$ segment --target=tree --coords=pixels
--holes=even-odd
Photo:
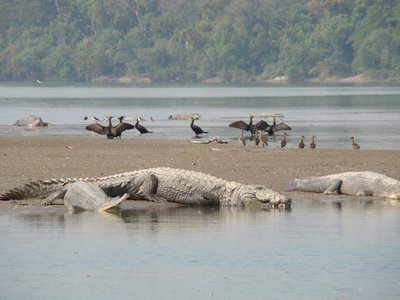
[[[400,22],[400,3],[395,0],[379,0],[373,2],[364,8],[362,18],[359,19],[354,32],[351,38],[355,52],[354,60],[352,65],[355,72],[359,72],[368,74],[372,76],[391,76],[398,75],[400,70],[399,64],[400,52],[399,30]]]
[[[400,76],[400,0],[246,0],[117,0],[113,1],[99,0],[3,0],[0,4],[0,80],[90,81],[100,76],[115,76],[134,75],[150,77],[154,82],[197,81],[217,76],[226,82],[249,81],[261,74],[267,77],[286,75],[292,80],[304,80],[312,77],[345,76],[362,72],[377,77]]]
[[[310,37],[312,44],[310,51],[308,55],[312,57],[314,62],[309,74],[315,77],[338,76],[345,76],[351,74],[351,64],[353,57],[353,49],[349,43],[349,39],[353,31],[353,27],[348,17],[344,15],[340,14],[339,15],[329,16],[324,16],[313,31]]]

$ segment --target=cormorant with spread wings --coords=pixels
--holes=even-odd
[[[247,123],[241,120],[233,122],[234,123],[229,124],[229,127],[237,128],[240,129],[244,131],[250,131],[252,127],[252,121],[254,116],[250,116],[250,120],[249,123]]]
[[[123,122],[124,116],[119,117],[120,123],[117,125],[113,127],[112,124],[112,120],[113,116],[106,116],[103,121],[108,121],[108,126],[102,126],[101,124],[97,123],[93,123],[86,126],[86,130],[95,132],[102,135],[106,135],[108,140],[109,139],[113,139],[116,137],[121,138],[121,136],[122,132],[126,130],[133,129],[134,125],[127,123]],[[99,119],[95,117],[91,118],[99,121]]]

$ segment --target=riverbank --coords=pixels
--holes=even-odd
[[[0,193],[33,180],[57,178],[104,176],[134,170],[161,166],[193,170],[211,174],[216,177],[248,184],[261,184],[279,192],[283,192],[286,184],[292,177],[317,176],[348,171],[374,171],[400,180],[400,150],[361,150],[357,151],[344,149],[289,149],[281,150],[277,148],[271,149],[256,148],[252,145],[244,147],[235,142],[228,144],[193,144],[186,141],[142,140],[136,139],[108,140],[98,137],[0,137],[0,163],[2,167],[0,177]],[[21,204],[28,205],[39,205],[40,201],[29,200],[15,203],[1,202],[0,206]]]
[[[304,83],[323,84],[340,84],[344,83],[348,84],[377,83],[396,83],[400,82],[400,77],[377,78],[373,78],[364,74],[357,74],[357,75],[345,77],[322,77],[308,78],[304,79]],[[111,76],[102,76],[96,77],[91,80],[92,83],[101,83],[110,84],[114,83],[121,84],[150,84],[155,83],[148,77],[129,75],[117,77]],[[281,84],[296,83],[297,81],[292,80],[287,76],[271,76],[267,74],[262,74],[257,76],[251,76],[238,79],[241,84],[255,83],[264,84]],[[200,83],[207,84],[227,84],[226,79],[218,76],[217,77],[207,78],[200,81]],[[192,84],[196,84],[194,81]]]

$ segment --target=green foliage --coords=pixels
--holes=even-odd
[[[352,27],[348,16],[339,14],[334,16],[325,18],[319,22],[316,28],[311,34],[310,38],[312,42],[312,46],[308,55],[312,57],[314,62],[310,70],[309,76],[323,77],[336,76],[345,76],[351,74],[351,64],[353,57],[353,49],[348,41],[352,32]]]
[[[3,0],[0,4],[0,80],[29,81],[33,80],[58,81],[91,81],[101,76],[115,77],[128,75],[148,77],[154,82],[194,82],[216,77],[228,82],[242,82],[249,81],[258,76],[269,77],[284,75],[293,80],[303,80],[314,77],[346,76],[362,73],[377,77],[400,76],[400,1],[396,0],[246,0],[117,0],[113,1],[101,0]]]
[[[392,0],[380,0],[365,8],[365,17],[359,20],[354,33],[352,39],[355,50],[355,56],[352,64],[353,68],[356,72],[365,73],[375,77],[398,76],[400,69],[400,2]]]

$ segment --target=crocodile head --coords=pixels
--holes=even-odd
[[[275,207],[290,207],[291,203],[291,199],[282,194],[276,192],[263,186],[257,185],[248,185],[239,192],[241,201],[244,205],[248,206],[257,205],[266,205]]]

